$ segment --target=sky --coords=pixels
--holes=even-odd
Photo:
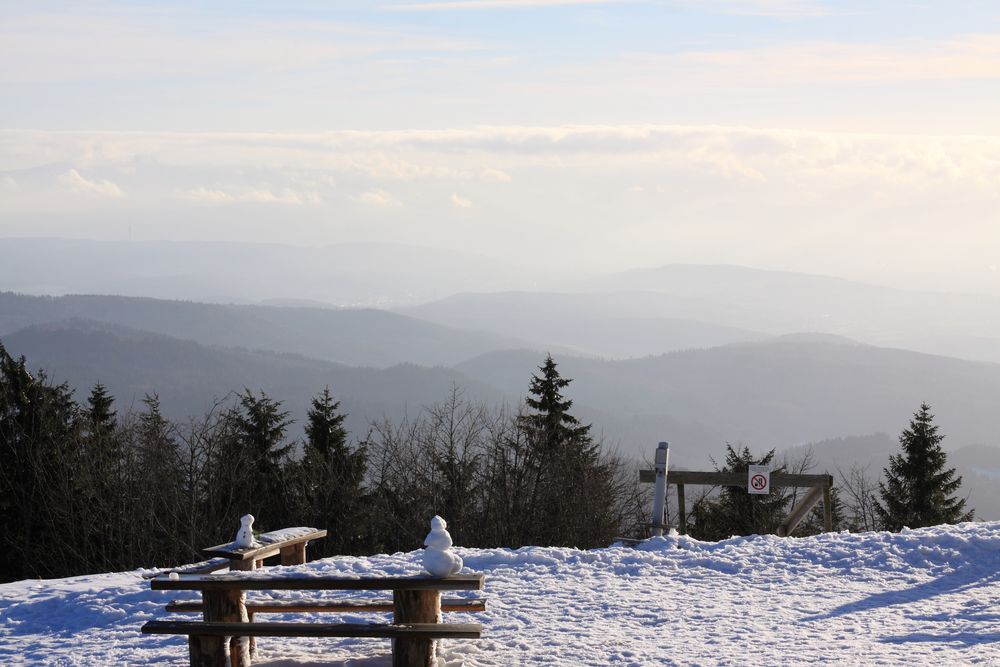
[[[310,246],[366,241],[409,243],[472,251],[531,265],[586,273],[674,263],[721,263],[821,273],[894,286],[1000,294],[1000,4],[992,1],[650,0],[423,0],[291,2],[0,3],[0,237],[28,236],[276,242]]]

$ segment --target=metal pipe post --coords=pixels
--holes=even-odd
[[[664,523],[663,519],[666,496],[669,453],[669,443],[660,441],[655,456],[655,485],[653,509],[651,522],[652,526],[651,531],[651,536],[662,536],[664,531]]]

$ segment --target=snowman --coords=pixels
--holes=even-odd
[[[236,535],[234,541],[234,546],[239,549],[243,549],[252,548],[258,545],[254,539],[253,534],[252,525],[255,519],[253,515],[248,514],[240,518],[241,526]]]
[[[431,530],[424,542],[425,548],[423,556],[423,566],[434,577],[446,577],[459,572],[463,566],[462,558],[451,552],[450,548],[453,544],[452,538],[446,529],[446,521],[438,515],[431,520]]]

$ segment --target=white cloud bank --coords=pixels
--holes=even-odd
[[[0,221],[53,218],[50,234],[88,235],[57,216],[74,217],[74,203],[64,191],[88,194],[101,222],[88,223],[94,237],[117,212],[107,203],[128,193],[132,216],[148,220],[146,237],[233,239],[314,244],[356,240],[409,242],[543,258],[551,247],[563,248],[552,261],[618,268],[671,261],[717,262],[820,272],[898,284],[923,275],[925,283],[959,289],[987,282],[1000,292],[1000,277],[990,269],[1000,252],[1000,138],[984,136],[920,136],[832,133],[738,127],[638,125],[578,125],[541,127],[506,126],[437,130],[295,134],[118,133],[0,131],[0,177],[18,178],[18,188],[0,199]],[[20,173],[52,173],[53,165],[64,165],[50,180],[21,178]],[[201,213],[163,214],[199,204]],[[91,173],[113,174],[115,182],[82,176]],[[278,226],[273,215],[284,204]],[[561,244],[572,237],[572,250]],[[460,208],[462,216],[444,214]]]
[[[121,198],[125,196],[120,187],[116,184],[107,180],[90,180],[84,177],[75,169],[71,169],[59,176],[59,182],[68,187],[72,192],[82,194],[113,198]]]

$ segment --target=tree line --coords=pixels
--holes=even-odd
[[[260,531],[307,524],[330,531],[311,552],[316,556],[406,551],[419,547],[434,513],[446,517],[456,544],[469,547],[572,546],[583,548],[607,546],[617,537],[644,537],[648,532],[649,492],[638,485],[637,466],[593,437],[590,425],[579,423],[564,392],[571,380],[562,377],[550,355],[531,377],[524,405],[490,407],[468,400],[457,386],[444,401],[427,407],[411,418],[373,423],[365,434],[351,438],[338,402],[327,387],[314,396],[303,425],[295,425],[279,400],[248,389],[214,405],[205,415],[180,422],[163,417],[156,394],[146,395],[138,409],[119,412],[105,386],[95,384],[84,402],[77,402],[69,385],[52,383],[44,372],[30,373],[24,358],[12,358],[0,343],[0,526],[7,548],[0,552],[0,580],[12,580],[174,565],[201,560],[198,549],[222,542],[235,532],[240,515],[253,513]],[[900,529],[969,519],[964,500],[953,497],[961,481],[947,463],[926,404],[900,437],[901,453],[892,457],[877,488],[863,474],[843,476],[833,495],[834,530]],[[695,498],[687,522],[690,535],[711,541],[737,535],[774,532],[795,499],[793,490],[777,490],[766,496],[752,496],[733,486]],[[774,450],[756,458],[747,447],[728,447],[720,471],[744,472],[749,464],[773,464]],[[822,521],[819,507],[796,533],[820,532]],[[807,473],[809,457],[777,469]]]
[[[138,409],[118,413],[114,399],[100,383],[78,404],[69,385],[51,383],[44,373],[31,374],[23,358],[15,359],[0,345],[0,522],[7,546],[0,554],[3,581],[180,564],[201,560],[198,549],[222,542],[237,530],[239,516],[252,512],[261,531],[299,525],[327,528],[329,536],[310,551],[316,556],[404,551],[420,547],[433,514],[445,515],[457,544],[483,547],[536,545],[607,546],[619,535],[635,535],[644,530],[645,508],[635,468],[599,441],[571,413],[572,401],[562,395],[570,380],[562,378],[550,356],[531,379],[524,406],[491,408],[468,400],[458,386],[442,401],[403,421],[374,423],[362,437],[352,439],[343,426],[345,416],[328,387],[314,396],[304,424],[298,428],[277,399],[247,390],[215,405],[202,417],[179,422],[164,418],[156,395],[147,395]]]

